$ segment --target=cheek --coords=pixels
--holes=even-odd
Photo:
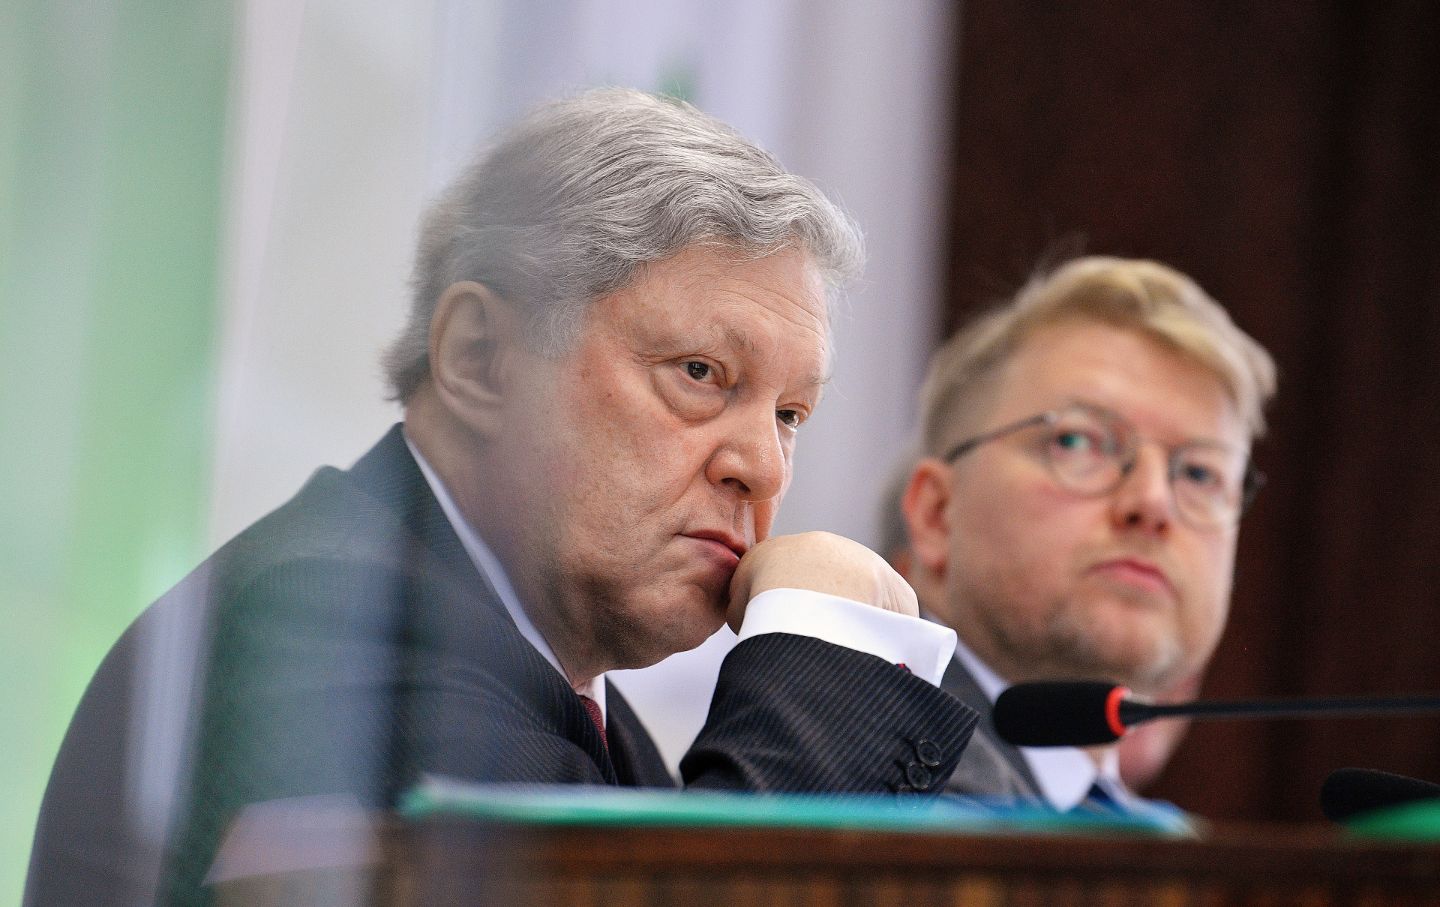
[[[1233,536],[1227,539],[1198,545],[1190,558],[1192,590],[1189,622],[1197,645],[1212,646],[1219,637],[1227,620],[1230,595],[1232,586],[1235,540]]]
[[[642,401],[626,406],[618,400],[615,406],[594,406],[585,411],[581,431],[563,444],[559,454],[570,462],[563,466],[570,497],[577,503],[571,514],[577,522],[610,539],[637,539],[654,531],[656,522],[672,518],[674,509],[703,473],[705,444],[695,431],[669,421],[664,413],[646,409]],[[662,526],[667,532],[674,527]]]
[[[1027,602],[1051,598],[1069,570],[1078,533],[1074,510],[1045,490],[1016,483],[1007,486],[989,482],[972,493],[955,495],[952,514],[951,555],[966,582],[992,584],[1011,601]]]
[[[594,482],[607,475],[612,482],[632,475],[649,458],[662,456],[666,447],[658,442],[665,428],[654,410],[653,396],[636,376],[613,372],[598,374],[587,371],[585,380],[559,402],[553,420],[555,436],[552,446],[559,448],[559,455],[573,461]]]

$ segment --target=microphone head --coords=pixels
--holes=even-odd
[[[1352,818],[1372,811],[1424,800],[1440,799],[1440,784],[1377,770],[1356,768],[1341,768],[1331,773],[1323,783],[1320,795],[1321,808],[1326,817],[1336,822],[1344,822]]]
[[[1003,691],[996,701],[993,713],[994,725],[1001,738],[1016,746],[1080,746],[1111,743],[1119,739],[1125,728],[1118,715],[1119,703],[1129,692],[1126,688],[1105,682],[1066,682],[1054,681],[1017,684]]]

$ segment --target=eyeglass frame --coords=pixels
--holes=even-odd
[[[1079,402],[1072,403],[1024,418],[962,441],[952,447],[939,459],[948,465],[982,445],[1037,425],[1049,425],[1053,427],[1064,414],[1073,410],[1081,410],[1127,426],[1134,441],[1145,440],[1132,423],[1118,413],[1096,405]],[[1239,506],[1232,521],[1222,521],[1197,527],[1205,528],[1237,525],[1268,480],[1266,475],[1254,466],[1253,460],[1247,457],[1245,469],[1241,481]],[[1128,462],[1122,464],[1115,482],[1105,489],[1087,493],[1066,486],[1047,455],[1045,459],[1047,469],[1055,480],[1072,492],[1089,497],[1099,497],[1114,492],[1131,473],[1137,461],[1138,449],[1136,444]],[[1167,482],[1176,513],[1195,526],[1194,521],[1186,517],[1175,494],[1176,454],[1203,442],[1190,442],[1167,449]]]

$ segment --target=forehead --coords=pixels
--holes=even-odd
[[[1113,410],[1133,422],[1142,433],[1173,444],[1202,440],[1221,443],[1239,449],[1248,449],[1248,433],[1222,379],[1205,365],[1135,330],[1089,322],[1072,322],[1044,326],[1026,337],[999,373],[991,413],[996,420],[1022,417],[1071,402],[1084,402]]]
[[[824,279],[808,253],[790,248],[755,260],[709,247],[689,247],[671,258],[644,266],[627,286],[594,302],[587,321],[595,333],[617,333],[642,346],[675,345],[674,355],[697,352],[689,347],[699,344],[769,358],[820,360],[814,369],[822,375],[829,350],[829,321]]]

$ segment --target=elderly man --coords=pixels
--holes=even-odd
[[[321,469],[293,500],[242,533],[140,618],[105,661],[72,723],[43,806],[28,892],[34,903],[89,903],[150,885],[159,862],[167,901],[204,902],[202,883],[224,829],[246,805],[328,794],[382,809],[424,775],[498,782],[673,785],[642,725],[603,676],[611,669],[645,666],[698,644],[728,620],[742,639],[724,665],[706,726],[681,766],[687,786],[748,791],[935,791],[956,765],[975,715],[938,686],[954,636],[918,618],[914,594],[873,552],[828,534],[767,538],[789,479],[796,436],[819,403],[828,363],[827,289],[856,267],[858,236],[846,218],[813,188],[724,126],[685,105],[610,89],[544,107],[516,127],[441,198],[422,229],[411,319],[386,361],[405,418],[350,470]],[[194,744],[178,751],[173,829],[158,842],[131,821],[143,741],[187,729]],[[148,669],[149,640],[176,635],[195,689]],[[156,703],[182,712],[155,722]]]
[[[1057,809],[1123,807],[1135,801],[1119,779],[1115,748],[1020,750],[998,739],[988,719],[991,704],[1006,685],[1037,680],[1100,679],[1122,683],[1143,694],[1159,695],[1200,674],[1226,622],[1239,520],[1259,481],[1250,465],[1250,443],[1264,431],[1262,408],[1274,391],[1274,366],[1268,354],[1189,278],[1155,262],[1094,257],[1075,260],[1030,281],[1008,304],[979,318],[949,341],[933,358],[923,397],[923,456],[911,475],[903,500],[913,554],[911,572],[928,613],[959,632],[959,644],[943,685],[985,715],[947,789],[1019,803],[1044,802]]]

